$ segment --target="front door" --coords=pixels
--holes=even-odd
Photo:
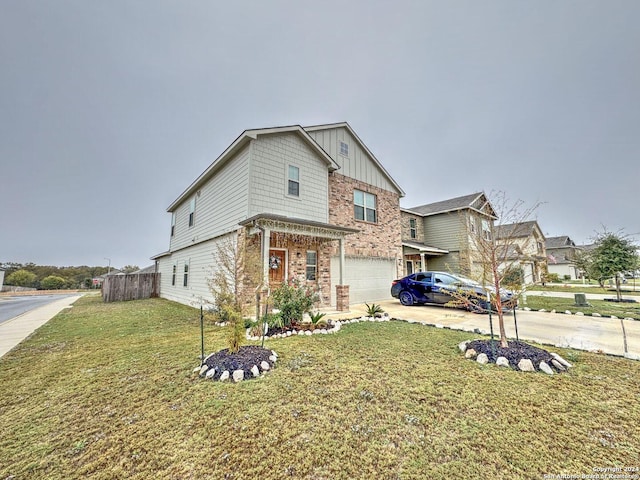
[[[286,250],[281,250],[269,249],[269,281],[270,285],[278,285],[282,283],[285,278],[286,260]]]

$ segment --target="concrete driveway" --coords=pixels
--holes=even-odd
[[[599,351],[610,354],[625,355],[622,328],[623,323],[627,337],[627,350],[629,358],[640,359],[640,321],[612,319],[544,312],[522,311],[518,310],[516,314],[519,338],[539,343],[590,351]],[[490,331],[489,314],[475,314],[460,310],[434,306],[417,306],[405,307],[396,299],[377,302],[392,318],[434,325],[473,332],[476,328],[488,335]],[[357,318],[366,314],[366,305],[350,305],[350,312],[328,314],[329,319],[346,319]],[[515,338],[514,315],[510,313],[505,316],[505,326],[508,337]],[[493,315],[494,332],[498,332],[498,315]]]

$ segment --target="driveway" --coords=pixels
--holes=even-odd
[[[518,310],[516,314],[519,338],[539,343],[618,355],[624,355],[624,343],[622,331],[622,323],[626,331],[629,357],[640,359],[640,321],[635,321],[572,315],[544,312],[522,311]],[[477,329],[486,334],[490,333],[489,315],[471,313],[461,310],[432,306],[416,306],[408,307],[401,305],[397,299],[378,302],[384,310],[393,318],[472,332]],[[350,305],[350,312],[329,314],[326,318],[337,319],[346,319],[357,318],[366,314],[366,305]],[[505,316],[505,329],[509,338],[515,338],[514,315],[510,313]],[[493,315],[494,332],[498,332],[498,315]]]

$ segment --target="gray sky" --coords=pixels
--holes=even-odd
[[[640,1],[624,1],[336,1],[67,1],[1,0],[0,19],[0,260],[59,265],[102,265],[151,264],[150,256],[168,249],[170,217],[165,208],[245,129],[295,124],[306,125],[347,121],[407,193],[401,204],[407,208],[479,191],[501,190],[527,204],[545,202],[535,214],[546,236],[567,234],[578,243],[587,242],[604,225],[609,230],[640,234],[638,199],[640,167]]]

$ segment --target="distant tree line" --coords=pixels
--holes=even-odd
[[[47,290],[60,289],[67,289],[90,288],[93,286],[92,279],[108,273],[108,267],[72,266],[65,267],[37,265],[33,263],[26,263],[26,264],[11,262],[0,263],[0,268],[5,270],[4,284],[13,286],[28,287]],[[132,265],[128,265],[118,270],[125,273],[129,273],[140,269],[136,266]]]

